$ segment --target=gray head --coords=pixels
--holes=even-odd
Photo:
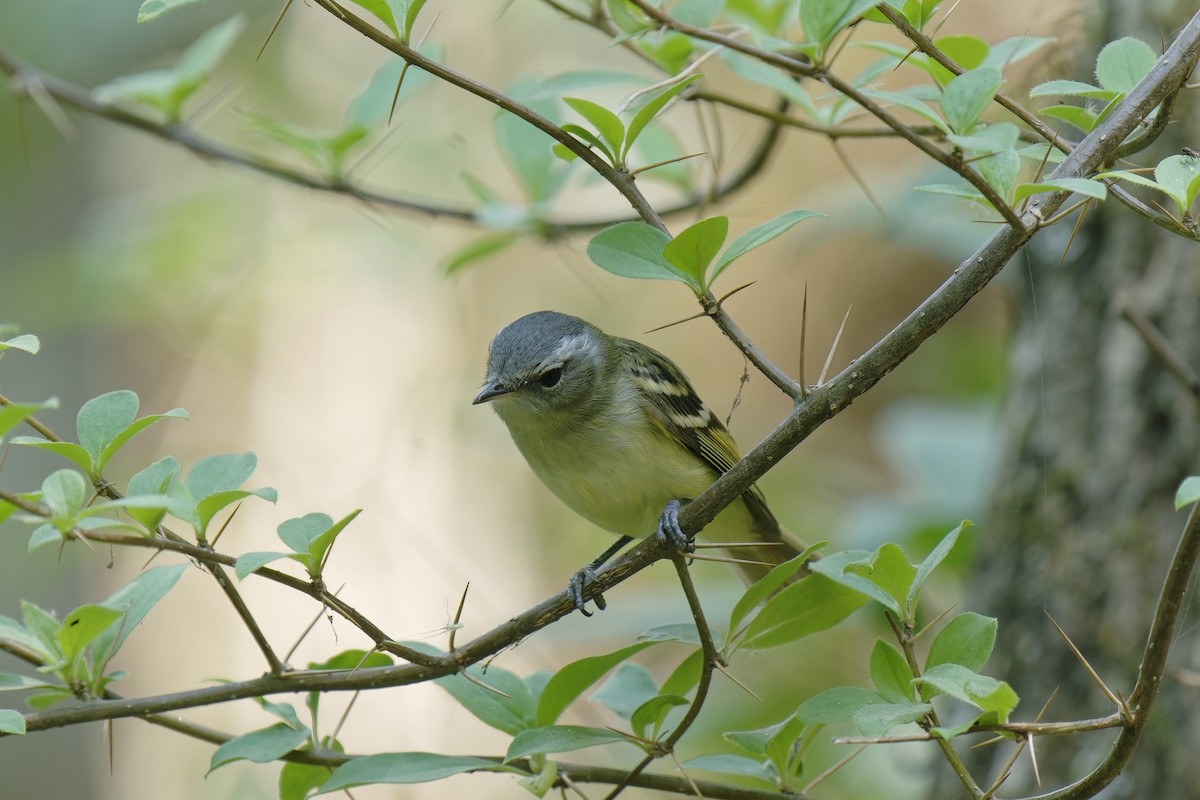
[[[552,311],[540,311],[524,316],[502,329],[491,342],[484,386],[474,400],[474,405],[500,398],[496,408],[502,417],[509,408],[541,413],[562,409],[581,410],[594,399],[610,348],[605,346],[608,337],[592,325],[576,317]]]

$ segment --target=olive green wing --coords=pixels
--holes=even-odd
[[[725,474],[741,457],[732,436],[699,397],[682,371],[668,358],[655,350],[632,340],[618,339],[618,346],[622,349],[623,363],[627,365],[653,419],[660,423],[668,435],[680,442],[718,475]],[[778,541],[782,539],[778,523],[757,486],[753,486],[741,496],[759,530],[754,531],[768,540]]]

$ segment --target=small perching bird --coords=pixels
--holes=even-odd
[[[674,519],[680,506],[697,496],[740,459],[735,442],[720,421],[699,398],[684,374],[668,357],[638,342],[608,335],[582,319],[552,311],[537,311],[502,328],[490,345],[485,384],[472,403],[490,402],[534,472],[553,493],[584,518],[622,538],[571,580],[568,587],[577,608],[586,614],[582,592],[599,567],[629,541],[657,532],[679,545],[687,542]],[[704,537],[715,541],[762,542],[769,546],[738,550],[738,557],[773,565],[797,556],[801,548],[779,525],[758,488],[754,485],[704,528]],[[766,574],[768,566],[738,562],[734,566],[748,583]],[[604,598],[596,596],[597,607],[604,609]]]

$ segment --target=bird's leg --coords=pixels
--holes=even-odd
[[[599,556],[572,576],[567,587],[568,593],[576,609],[587,617],[593,614],[585,609],[586,600],[582,596],[587,583],[597,581],[597,570],[606,562],[633,539],[628,536],[623,536]],[[596,594],[594,600],[598,610],[605,610],[606,602],[601,594]]]
[[[694,552],[695,548],[694,538],[689,536],[683,532],[678,523],[678,516],[681,506],[681,500],[673,499],[668,502],[659,518],[656,534],[660,539],[664,540],[682,553],[689,553]]]

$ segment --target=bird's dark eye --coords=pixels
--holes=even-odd
[[[549,370],[542,374],[537,380],[542,387],[549,388],[553,387],[558,384],[562,376],[563,370],[561,367]]]

